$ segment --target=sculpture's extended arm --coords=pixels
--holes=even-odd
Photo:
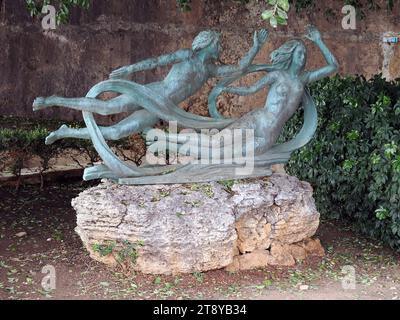
[[[253,94],[259,91],[265,87],[271,84],[276,80],[276,76],[277,76],[276,72],[273,72],[268,74],[264,77],[257,81],[256,83],[249,87],[227,87],[222,90],[223,91],[230,93],[237,94],[243,96]]]
[[[323,41],[319,32],[314,26],[310,26],[308,32],[307,38],[314,42],[318,46],[322,53],[328,65],[320,69],[313,71],[306,72],[306,82],[309,83],[322,79],[333,74],[337,71],[339,67],[338,63],[336,59],[332,53],[327,47]]]
[[[165,66],[170,64],[174,64],[180,62],[189,58],[191,54],[191,51],[187,49],[183,49],[171,54],[162,55],[158,57],[154,58],[147,59],[137,63],[127,66],[125,66],[114,71],[110,74],[110,78],[124,78],[130,74],[133,73],[146,70],[153,69],[160,66]]]
[[[253,43],[252,47],[246,55],[240,60],[239,65],[215,66],[212,72],[214,76],[219,77],[228,77],[233,75],[236,73],[245,69],[250,65],[257,54],[263,45],[267,41],[268,35],[268,31],[264,29],[260,31],[254,33]]]

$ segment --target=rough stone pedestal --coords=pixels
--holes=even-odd
[[[124,264],[128,261],[133,269],[144,273],[163,274],[189,273],[224,268],[231,271],[263,267],[269,265],[290,266],[312,254],[323,255],[324,251],[318,240],[311,240],[319,225],[319,214],[316,209],[310,185],[291,176],[276,173],[268,178],[244,181],[239,181],[232,185],[217,183],[176,185],[130,186],[117,185],[107,181],[85,191],[71,202],[77,213],[77,225],[76,230],[93,259],[112,265]]]

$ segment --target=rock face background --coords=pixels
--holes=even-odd
[[[319,216],[312,197],[312,189],[309,184],[291,176],[275,173],[269,178],[237,182],[230,187],[219,183],[152,186],[123,186],[104,181],[98,186],[86,190],[73,200],[72,204],[77,213],[77,231],[93,259],[112,265],[126,263],[130,259],[130,266],[143,273],[168,274],[199,272],[215,269],[225,268],[232,271],[274,265],[290,266],[312,254],[323,255],[324,251],[318,240],[309,239],[315,234],[319,224]]]
[[[0,75],[0,115],[14,115],[41,118],[54,118],[66,120],[81,120],[81,113],[63,108],[53,108],[37,113],[32,112],[32,100],[38,96],[61,95],[69,97],[84,96],[93,85],[107,78],[112,69],[147,58],[189,47],[195,35],[205,29],[213,29],[222,33],[222,52],[221,61],[226,64],[237,63],[250,47],[254,30],[266,27],[272,29],[259,16],[265,8],[265,1],[250,1],[248,5],[240,5],[238,1],[192,0],[192,12],[180,13],[175,0],[95,0],[88,11],[73,10],[69,24],[64,25],[51,32],[43,32],[40,19],[31,19],[25,7],[25,0],[0,0]],[[381,10],[366,11],[367,17],[357,20],[357,30],[344,30],[341,23],[343,15],[341,11],[344,1],[315,1],[315,8],[297,13],[293,8],[290,13],[289,25],[271,33],[270,39],[256,59],[257,64],[269,61],[269,53],[289,38],[302,35],[307,24],[312,23],[317,25],[328,45],[337,57],[343,74],[362,74],[368,77],[382,71],[388,78],[397,78],[400,73],[400,45],[383,46],[381,39],[387,31],[400,32],[400,2],[396,0],[394,11],[386,12],[386,0],[381,1]],[[235,117],[263,104],[267,92],[263,91],[251,97],[223,96],[219,102],[220,111],[225,115]],[[199,94],[189,99],[182,105],[185,109],[202,115],[207,114],[207,95],[214,82],[210,81]],[[168,67],[135,74],[134,80],[143,83],[159,80],[167,71]],[[309,44],[309,68],[317,68],[325,63],[317,48]],[[109,124],[121,119],[121,115],[98,119],[100,123]],[[242,85],[255,81],[256,76],[250,76],[242,81]]]

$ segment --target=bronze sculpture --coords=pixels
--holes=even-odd
[[[251,65],[252,61],[267,37],[267,32],[263,30],[255,33],[253,47],[237,66],[217,66],[213,63],[218,59],[219,49],[218,33],[207,31],[200,33],[193,42],[192,50],[181,50],[174,54],[163,56],[119,69],[111,74],[111,79],[98,84],[91,89],[86,98],[71,99],[58,97],[39,98],[34,101],[34,110],[56,105],[82,110],[87,128],[78,130],[63,127],[48,137],[47,144],[64,137],[90,138],[105,164],[85,169],[84,179],[107,178],[128,184],[183,183],[265,176],[270,174],[270,164],[287,162],[292,152],[306,144],[315,132],[317,117],[315,106],[306,89],[307,84],[332,74],[338,69],[337,61],[322,40],[319,32],[314,27],[310,27],[306,36],[320,48],[328,65],[318,70],[304,72],[307,55],[304,43],[300,40],[290,40],[271,54],[272,65]],[[136,167],[123,162],[117,158],[106,144],[105,139],[117,139],[135,132],[147,132],[160,119],[177,122],[180,127],[198,130],[205,129],[223,129],[220,133],[213,135],[200,134],[198,139],[189,143],[191,151],[198,149],[190,155],[199,160],[203,151],[217,150],[217,154],[222,154],[222,148],[228,147],[227,143],[221,144],[221,138],[226,130],[252,130],[254,134],[251,157],[252,171],[238,176],[237,169],[242,168],[244,163],[192,163],[181,165],[173,165]],[[264,108],[252,111],[238,119],[222,119],[216,108],[215,99],[222,92],[244,95],[252,94],[266,86],[271,86]],[[175,105],[197,92],[207,79],[215,76],[224,77],[210,95],[209,107],[211,118],[198,116],[184,111]],[[161,82],[144,85],[120,79],[132,72],[170,63],[176,63],[167,77]],[[292,141],[279,145],[275,145],[284,124],[295,112],[302,101],[305,111],[305,122],[301,131]],[[99,128],[94,121],[92,112],[103,114],[119,113],[124,111],[133,111],[132,115],[122,121],[117,127]],[[250,87],[236,88],[228,86],[231,82],[249,73],[260,71],[268,72],[266,76]],[[188,142],[181,136],[174,134],[167,134],[168,149],[178,150],[180,145]],[[108,103],[95,98],[104,91],[112,91],[122,94]],[[210,143],[209,136],[216,138],[217,143]],[[243,156],[243,151],[240,147],[237,156]]]

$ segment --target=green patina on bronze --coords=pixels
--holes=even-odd
[[[53,106],[62,106],[82,111],[87,128],[76,129],[64,126],[49,135],[46,140],[47,145],[61,138],[91,139],[104,164],[85,169],[84,180],[110,178],[122,184],[159,184],[216,181],[270,175],[270,164],[287,162],[292,152],[300,148],[310,141],[316,129],[317,121],[317,114],[315,106],[306,88],[308,84],[330,75],[337,71],[338,67],[337,61],[322,40],[319,32],[313,27],[309,27],[306,37],[315,43],[320,49],[328,65],[316,71],[304,71],[307,57],[306,47],[301,39],[295,39],[287,42],[271,54],[272,65],[253,65],[252,62],[269,35],[265,29],[255,33],[253,46],[237,66],[216,65],[220,52],[219,34],[213,31],[203,31],[194,40],[191,49],[186,49],[123,67],[111,73],[110,79],[95,85],[84,98],[69,98],[57,97],[37,98],[33,105],[34,111]],[[206,129],[216,129],[223,130],[216,135],[222,135],[224,130],[239,129],[251,129],[254,133],[254,169],[251,173],[237,177],[236,170],[244,164],[207,164],[165,165],[138,167],[122,161],[113,153],[105,140],[117,140],[135,133],[145,132],[154,126],[160,119],[167,121],[176,121],[178,126],[197,130]],[[223,92],[241,95],[253,94],[268,86],[269,91],[264,108],[254,110],[237,119],[225,119],[217,112],[216,99]],[[222,78],[209,97],[209,112],[212,118],[199,116],[182,110],[177,105],[194,94],[212,77]],[[301,103],[304,107],[305,117],[303,128],[293,140],[279,145],[275,144],[284,125],[295,113]],[[164,80],[143,85],[124,79],[132,73],[171,64],[172,68]],[[104,115],[116,114],[123,112],[131,112],[132,114],[114,126],[100,127],[95,122],[93,113]],[[234,87],[228,86],[234,81],[252,72],[266,72],[265,76],[250,87]],[[121,95],[107,101],[96,99],[103,92],[115,92]],[[177,145],[184,143],[179,137],[171,134],[167,137]],[[202,150],[214,147],[209,145],[200,145],[198,158]]]

